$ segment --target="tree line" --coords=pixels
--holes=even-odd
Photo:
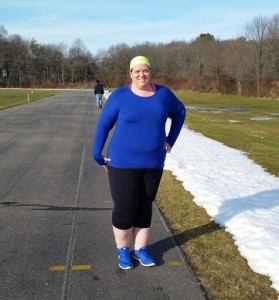
[[[279,97],[279,12],[270,17],[258,16],[246,25],[243,36],[227,40],[219,40],[209,33],[202,33],[192,41],[172,41],[168,43],[159,43],[145,42],[130,46],[124,43],[120,43],[98,51],[96,55],[92,55],[80,39],[75,40],[69,48],[66,44],[40,44],[35,39],[27,40],[17,34],[9,35],[4,25],[0,25],[0,87],[58,87],[62,88],[71,87],[92,87],[95,80],[100,79],[105,86],[112,88],[129,82],[128,66],[131,59],[137,55],[145,55],[149,57],[152,65],[152,72],[155,82],[165,84],[174,89],[181,89],[204,92],[213,92],[262,97]]]

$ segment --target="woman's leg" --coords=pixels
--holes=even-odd
[[[142,180],[139,194],[140,196],[139,206],[137,212],[137,214],[133,229],[134,249],[137,250],[146,246],[148,242],[150,235],[150,229],[152,217],[152,207],[160,182],[163,170],[161,169],[147,169],[144,173]]]
[[[146,247],[148,243],[150,234],[150,230],[152,215],[152,207],[160,182],[162,174],[163,169],[147,169],[144,173],[141,184],[140,191],[139,196],[140,194],[139,208],[138,206],[137,214],[133,229],[134,247],[132,254],[133,258],[140,261],[141,265],[148,267],[151,267],[156,265],[155,261],[150,255]]]
[[[139,188],[140,178],[139,171],[135,170],[125,169],[120,169],[109,167],[108,171],[111,193],[113,199],[114,205],[112,216],[112,223],[114,236],[117,248],[121,248],[129,246],[130,242],[130,238],[132,233],[132,228],[137,210],[139,198]]]
[[[117,248],[129,247],[130,243],[130,238],[132,229],[128,229],[124,230],[116,228],[117,227],[113,226],[113,230],[115,241]]]
[[[150,233],[150,227],[148,228],[142,228],[134,227],[132,232],[133,232],[134,245],[134,249],[138,250],[139,249],[145,247],[146,247],[147,244],[149,239]]]
[[[156,263],[154,259],[150,255],[146,247],[147,245],[150,233],[150,227],[148,228],[141,228],[135,227],[133,228],[134,240],[134,249],[132,252],[132,257],[140,262],[143,266],[147,267],[151,267],[156,265]]]
[[[116,244],[116,250],[118,257],[118,264],[121,268],[126,270],[129,269],[133,268],[133,264],[130,253],[130,246],[129,248],[130,241],[131,229],[126,229],[126,230],[115,228],[117,227],[113,226],[113,230]]]

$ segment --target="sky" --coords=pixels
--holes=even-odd
[[[251,269],[258,273],[269,276],[272,282],[272,287],[279,291],[279,178],[269,174],[260,166],[248,158],[245,153],[228,147],[221,143],[203,136],[184,127],[181,132],[171,152],[166,158],[165,169],[170,170],[181,182],[186,191],[190,191],[194,197],[193,201],[199,206],[204,208],[209,216],[217,223],[225,228],[227,232],[231,233],[241,255],[246,258]],[[167,132],[169,129],[169,121],[166,127]],[[266,122],[263,117],[262,122]]]
[[[130,46],[146,42],[159,43],[168,43],[172,41],[184,41],[188,42],[196,38],[202,33],[210,33],[217,39],[226,40],[243,35],[246,25],[256,17],[263,16],[268,18],[279,12],[279,5],[278,0],[235,0],[231,1],[217,0],[170,0],[143,0],[139,1],[123,0],[104,0],[100,1],[92,0],[50,0],[46,1],[34,0],[0,0],[0,23],[8,31],[8,35],[17,34],[26,39],[33,39],[42,44],[58,44],[63,43],[70,47],[75,40],[80,39],[86,48],[94,55],[103,50],[107,50],[111,46],[124,43]]]

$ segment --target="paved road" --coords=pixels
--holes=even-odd
[[[158,267],[147,268],[137,265],[132,270],[124,271],[117,266],[115,250],[111,227],[111,214],[112,206],[106,174],[104,170],[93,162],[90,152],[93,133],[100,111],[96,107],[92,92],[82,91],[71,91],[60,95],[8,109],[0,111],[0,299],[22,300],[43,299],[75,299],[79,300],[96,299],[187,299],[191,300],[206,299],[204,293],[192,271],[175,243],[162,217],[155,206],[153,224],[153,233],[149,248],[158,262]]]

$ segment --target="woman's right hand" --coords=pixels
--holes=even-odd
[[[110,160],[110,158],[104,157],[104,159],[105,165],[104,163],[103,167],[106,171],[107,173],[108,169],[108,165],[107,164]]]

